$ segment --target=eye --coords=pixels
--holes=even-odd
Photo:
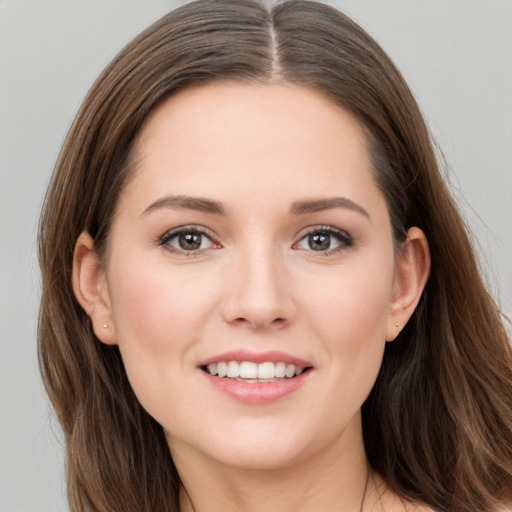
[[[301,238],[294,248],[317,252],[332,253],[352,245],[353,243],[352,238],[345,232],[333,227],[325,226],[326,227],[311,228],[306,235]]]
[[[158,244],[165,246],[174,252],[185,253],[196,253],[211,248],[219,247],[205,231],[197,227],[191,227],[189,226],[176,229],[166,233],[160,240]]]

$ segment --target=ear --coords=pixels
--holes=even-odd
[[[84,231],[79,237],[75,246],[72,276],[72,281],[74,293],[80,305],[91,319],[94,333],[99,340],[107,344],[117,344],[117,338],[113,320],[110,300],[104,267],[96,251],[93,240],[89,233]]]
[[[425,234],[417,226],[409,229],[407,238],[402,249],[396,258],[395,279],[394,293],[388,316],[386,335],[386,341],[393,341],[398,335],[412,315],[419,301],[429,275],[431,265],[430,252]]]

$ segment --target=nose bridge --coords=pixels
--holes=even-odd
[[[246,242],[235,251],[229,294],[226,305],[226,319],[232,322],[247,324],[254,328],[261,328],[272,325],[282,325],[290,321],[293,314],[293,302],[289,294],[291,288],[286,285],[287,275],[286,269],[283,263],[283,256],[275,244],[268,240],[253,234]]]

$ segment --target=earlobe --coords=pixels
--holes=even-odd
[[[431,264],[430,253],[426,236],[417,226],[409,229],[407,238],[402,249],[396,258],[395,285],[394,293],[389,311],[386,334],[386,341],[394,341],[413,313],[420,299],[429,276]]]
[[[77,240],[75,247],[72,276],[73,290],[78,302],[91,319],[94,332],[97,338],[105,344],[116,344],[117,340],[112,315],[110,300],[104,268],[95,248],[94,242],[89,233],[84,231]]]

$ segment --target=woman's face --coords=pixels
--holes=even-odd
[[[397,336],[397,295],[401,294],[386,203],[374,180],[363,130],[352,116],[312,90],[289,84],[253,86],[235,83],[216,83],[188,89],[167,100],[150,116],[139,135],[134,173],[120,199],[111,230],[102,291],[108,328],[97,329],[105,343],[118,343],[131,385],[144,408],[164,427],[171,450],[177,458],[186,453],[231,465],[247,467],[279,467],[314,455],[328,448],[361,446],[360,409],[378,374],[386,340]]]

